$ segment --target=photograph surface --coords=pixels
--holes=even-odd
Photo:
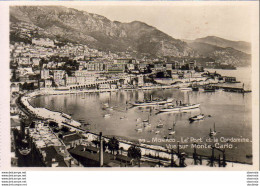
[[[252,6],[210,5],[177,5],[173,3],[163,4],[159,6],[125,5],[121,3],[120,6],[110,5],[75,5],[71,4],[59,5],[13,5],[9,7],[10,90],[11,146],[11,167],[72,167],[76,168],[93,167],[142,167],[181,168],[185,170],[196,167],[198,170],[213,167],[224,170],[247,170],[254,166],[252,102],[252,65],[257,62],[252,57],[252,32]]]

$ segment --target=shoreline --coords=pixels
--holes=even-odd
[[[81,123],[71,118],[69,124],[68,122],[67,124],[69,115],[61,112],[52,111],[46,108],[36,108],[32,106],[29,102],[29,100],[35,97],[45,95],[51,95],[53,94],[48,94],[44,93],[40,90],[41,91],[37,91],[29,93],[21,97],[21,101],[26,107],[29,111],[35,114],[37,113],[40,114],[41,112],[45,113],[45,116],[39,116],[41,117],[48,120],[53,120],[57,122],[61,125],[63,125],[74,129],[74,131],[80,131],[86,134],[88,138],[93,139],[97,138],[100,135],[80,128],[81,124]],[[126,150],[133,144],[141,148],[142,156],[148,157],[147,156],[147,150],[149,154],[150,155],[154,155],[154,157],[156,156],[161,159],[167,159],[169,160],[165,160],[165,163],[169,164],[170,160],[170,156],[169,150],[164,147],[158,145],[146,144],[144,143],[138,144],[135,142],[130,141],[126,139],[121,139],[123,138],[119,137],[119,141],[120,147],[123,147],[125,151]],[[251,163],[226,160],[228,168],[229,162],[235,163],[239,165],[246,165],[251,166],[252,164]],[[209,156],[205,156],[201,155],[203,158],[203,162],[202,166],[205,166]],[[186,161],[190,162],[187,166],[193,165],[191,164],[192,160],[193,162],[192,156],[187,156]],[[46,118],[46,112],[49,113],[48,117],[53,116],[58,117],[58,119],[52,118]],[[174,161],[178,161],[178,156],[174,152]],[[102,137],[107,140],[109,139],[109,137],[105,136]],[[50,93],[52,92],[47,92]],[[152,159],[155,160],[157,159]]]

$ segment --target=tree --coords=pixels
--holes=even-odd
[[[114,137],[110,139],[107,145],[108,145],[108,148],[112,153],[114,156],[114,152],[119,150],[119,141]]]
[[[58,123],[53,121],[50,121],[49,124],[50,127],[58,127]]]
[[[127,156],[133,159],[138,160],[140,166],[141,153],[141,149],[140,148],[135,146],[136,145],[132,145],[128,148],[127,152]]]
[[[61,139],[63,139],[63,135],[61,134],[60,134],[57,136]]]
[[[100,141],[97,139],[93,140],[92,139],[92,143],[96,146],[97,149],[100,145]],[[107,144],[105,140],[103,140],[103,151],[105,151],[108,144]]]
[[[68,127],[64,126],[62,126],[62,128],[60,130],[65,133],[70,131],[70,129]]]
[[[119,148],[119,149],[122,156],[124,148],[122,147]]]

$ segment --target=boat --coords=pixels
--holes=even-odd
[[[192,109],[199,108],[200,104],[184,104],[180,106],[170,106],[166,108],[161,109],[160,112],[168,112],[177,111],[188,110]]]
[[[155,134],[159,134],[160,132],[161,131],[156,131]]]
[[[126,116],[125,116],[119,118],[122,120],[126,118]]]
[[[182,87],[180,88],[179,89],[179,90],[190,91],[193,89],[190,87]]]
[[[143,129],[141,128],[135,129],[137,132],[142,132]]]
[[[108,118],[112,115],[110,114],[106,114],[105,113],[104,118]]]
[[[185,104],[181,106],[179,107],[181,107],[180,110],[187,110],[197,108],[199,108],[200,104]]]
[[[217,131],[215,129],[215,122],[214,125],[214,127],[213,132],[210,127],[210,131],[209,136],[211,137],[216,135],[217,133]]]
[[[201,120],[205,117],[204,114],[200,114],[189,118],[190,122],[197,121],[197,120]]]
[[[141,118],[137,118],[136,121],[136,122],[140,122],[141,120]]]
[[[58,87],[53,90],[57,91],[70,91],[70,89],[66,87]]]
[[[156,105],[160,105],[168,103],[170,103],[174,100],[172,98],[164,99],[156,99],[158,100],[152,99],[152,95],[150,100],[148,100],[141,102],[137,102],[133,103],[133,106],[149,106]]]
[[[174,121],[172,131],[168,134],[170,135],[174,135],[175,134],[175,130],[174,130],[176,123]]]
[[[102,105],[106,108],[110,107],[109,106],[109,103],[105,103]]]
[[[161,123],[160,123],[155,127],[159,128],[163,128],[163,124]]]
[[[146,127],[151,126],[149,114],[148,115],[148,119],[143,120],[143,126]]]
[[[204,92],[215,92],[215,88],[212,86],[205,86],[204,88]]]
[[[199,88],[197,84],[193,84],[192,87],[191,85],[192,91],[199,91]]]
[[[159,128],[163,128],[163,124],[160,118],[159,122],[156,127]]]

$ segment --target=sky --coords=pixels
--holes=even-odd
[[[113,21],[127,22],[136,21],[141,21],[153,26],[162,31],[175,38],[191,40],[198,38],[209,36],[216,36],[235,41],[251,41],[251,30],[250,32],[251,24],[251,9],[249,6],[235,5],[233,4],[229,6],[225,5],[211,6],[207,6],[173,5],[152,6],[148,5],[144,6],[140,6],[130,5],[126,6],[122,4],[118,6],[112,5],[87,5],[76,6],[66,5],[68,7],[86,11],[104,16]]]

